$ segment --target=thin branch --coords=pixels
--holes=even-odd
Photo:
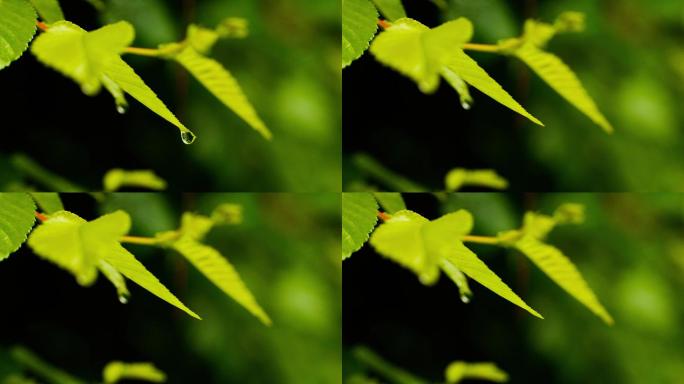
[[[495,245],[499,245],[500,241],[497,237],[487,236],[466,235],[460,239],[464,242],[468,242],[482,244]]]
[[[465,43],[467,44],[463,44],[462,48],[465,50],[469,50],[483,52],[495,53],[499,53],[500,49],[498,45],[487,44]]]
[[[42,222],[44,222],[48,220],[48,217],[41,213],[36,211],[34,213],[36,217],[37,218]]]
[[[37,27],[43,31],[47,31],[49,27],[44,22],[36,20],[36,23]]]
[[[379,218],[384,221],[386,221],[390,220],[392,216],[391,215],[384,212],[378,211],[377,214],[378,218]]]
[[[125,243],[135,244],[142,245],[151,245],[149,246],[157,245],[160,243],[159,239],[152,237],[127,236],[123,236],[120,238],[120,242]]]

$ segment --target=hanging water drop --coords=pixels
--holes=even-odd
[[[118,298],[120,303],[122,304],[126,304],[129,302],[130,294],[126,292],[121,292],[123,293],[119,293]]]
[[[191,131],[182,131],[181,134],[181,138],[184,144],[191,144],[195,141],[196,137]]]
[[[128,109],[128,105],[127,103],[123,103],[117,102],[116,105],[116,109],[119,114],[124,114],[126,113]]]
[[[470,302],[471,298],[470,295],[466,294],[461,294],[460,297],[461,301],[466,304]]]
[[[472,105],[470,101],[466,100],[461,100],[461,104],[464,110],[470,110],[470,109]]]

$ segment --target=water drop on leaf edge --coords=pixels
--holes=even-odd
[[[181,132],[181,138],[184,144],[191,144],[195,141],[196,137],[191,131],[185,131]]]

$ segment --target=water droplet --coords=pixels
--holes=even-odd
[[[465,100],[461,100],[461,104],[464,109],[466,110],[470,110],[471,106],[472,106],[470,101]]]
[[[471,296],[466,294],[461,294],[460,297],[461,301],[466,304],[470,302],[471,300]]]
[[[119,114],[124,114],[127,112],[128,108],[128,104],[126,103],[117,103],[116,105],[116,109]]]
[[[126,304],[129,302],[130,294],[128,293],[119,293],[118,298],[120,303],[122,304]]]
[[[181,133],[181,138],[184,144],[191,144],[195,141],[196,137],[192,132],[188,131],[184,131],[182,132]]]

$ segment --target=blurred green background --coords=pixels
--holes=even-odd
[[[423,286],[411,272],[379,256],[367,245],[343,263],[343,317],[344,373],[347,378],[363,369],[351,352],[354,346],[365,345],[396,365],[432,382],[443,381],[443,370],[451,360],[493,361],[510,374],[510,383],[631,383],[680,384],[684,375],[684,302],[680,299],[684,288],[684,197],[680,194],[584,194],[580,193],[532,194],[471,193],[452,195],[442,201],[429,194],[404,194],[408,207],[433,220],[445,213],[464,208],[472,212],[475,218],[474,235],[493,235],[500,231],[519,227],[524,211],[531,210],[549,214],[563,202],[583,203],[586,208],[585,224],[557,227],[547,239],[564,252],[576,265],[615,320],[615,326],[609,327],[561,289],[520,253],[491,246],[473,245],[472,249],[521,297],[544,316],[545,320],[535,318],[474,282],[470,285],[474,293],[473,300],[466,305],[460,301],[458,288],[444,275],[434,287]]]
[[[93,98],[83,95],[75,83],[41,64],[28,52],[19,60],[0,72],[0,103],[4,112],[0,145],[0,190],[30,185],[43,190],[54,190],[39,179],[29,177],[11,161],[12,154],[23,153],[46,168],[78,185],[85,191],[100,190],[102,177],[111,168],[152,169],[168,181],[171,191],[339,191],[341,180],[341,142],[340,17],[339,2],[332,0],[312,2],[305,0],[105,0],[101,12],[85,1],[61,1],[66,18],[90,30],[118,20],[129,20],[136,28],[135,47],[151,47],[182,39],[189,22],[213,27],[225,17],[240,17],[248,20],[250,33],[246,39],[221,40],[210,54],[232,73],[275,137],[269,143],[223,105],[177,64],[163,60],[126,55],[125,59],[170,108],[199,138],[190,146],[182,143],[177,129],[135,101],[124,116],[117,113],[111,96],[104,92]]]
[[[114,287],[101,276],[92,288],[80,287],[71,275],[34,255],[26,245],[0,264],[0,286],[3,308],[0,324],[0,378],[19,369],[5,353],[16,344],[28,348],[49,362],[90,382],[99,381],[102,367],[111,360],[151,361],[168,374],[170,383],[337,383],[341,377],[341,296],[339,194],[182,194],[127,193],[111,195],[101,204],[85,194],[63,194],[65,207],[89,220],[116,209],[124,209],[133,217],[132,235],[153,236],[155,232],[177,228],[181,212],[190,210],[208,215],[220,203],[235,203],[243,205],[243,224],[213,228],[206,241],[230,260],[261,305],[273,320],[273,327],[267,327],[213,285],[178,254],[156,248],[132,245],[125,246],[180,299],[204,318],[199,322],[131,283],[131,300],[127,305],[119,304]]]
[[[677,0],[642,1],[638,0],[445,0],[441,1],[404,1],[408,15],[432,27],[461,16],[470,17],[476,30],[472,42],[493,44],[502,39],[519,35],[525,19],[529,17],[552,23],[562,11],[578,11],[586,14],[585,32],[558,35],[551,42],[547,49],[564,60],[576,73],[615,129],[614,135],[608,135],[563,99],[517,59],[479,52],[470,53],[475,60],[530,112],[544,122],[546,127],[536,126],[477,91],[472,91],[475,103],[469,112],[461,109],[457,93],[444,83],[435,95],[423,95],[410,80],[381,65],[369,53],[343,71],[345,188],[351,189],[356,181],[379,183],[359,170],[351,156],[358,153],[368,154],[389,168],[433,190],[444,188],[443,177],[451,167],[493,168],[511,181],[511,190],[519,191],[684,191],[684,111],[681,107],[684,88],[684,2]]]

